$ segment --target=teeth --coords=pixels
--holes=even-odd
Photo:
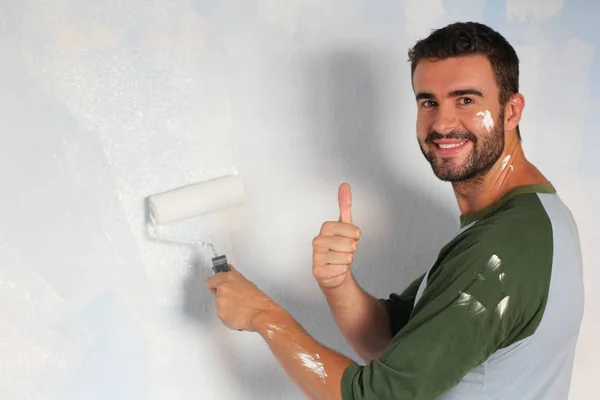
[[[443,149],[446,149],[455,148],[463,145],[466,142],[459,142],[461,143],[451,144],[439,144],[439,147]]]

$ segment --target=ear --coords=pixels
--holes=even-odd
[[[511,96],[505,107],[505,122],[504,120],[505,127],[505,131],[510,131],[514,129],[519,125],[525,105],[525,100],[523,94],[517,93]]]

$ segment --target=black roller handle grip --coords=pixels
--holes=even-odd
[[[212,257],[213,269],[215,273],[226,272],[230,271],[230,270],[227,259],[225,255],[221,255],[213,258]]]

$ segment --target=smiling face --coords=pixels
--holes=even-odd
[[[423,154],[430,163],[435,174],[441,180],[453,182],[462,182],[485,174],[498,160],[504,150],[504,111],[499,102],[499,89],[490,63],[485,56],[476,55],[452,58],[436,61],[423,60],[418,63],[413,76],[413,85],[418,106],[417,125],[417,137]]]

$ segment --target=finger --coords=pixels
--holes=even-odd
[[[358,246],[358,241],[352,238],[341,236],[318,236],[313,239],[313,246],[314,250],[319,251],[328,251],[349,252],[353,252],[357,250]]]
[[[227,273],[220,273],[214,275],[210,277],[206,280],[206,285],[209,289],[213,290],[214,289],[216,290],[221,284],[227,280],[227,276],[225,274]]]
[[[320,265],[341,265],[350,264],[353,262],[354,256],[352,253],[338,252],[325,252],[323,253],[315,253],[313,257],[313,261]]]
[[[320,232],[321,235],[335,235],[344,236],[350,238],[357,239],[361,237],[361,232],[359,228],[354,225],[348,223],[342,222],[326,221],[322,226]]]
[[[351,224],[353,224],[352,214],[351,210],[352,204],[352,197],[350,185],[348,183],[344,183],[340,185],[338,193],[338,200],[340,212],[340,216],[339,221]]]
[[[238,270],[231,264],[228,264],[230,271],[223,273],[227,275],[226,278],[232,281],[240,282],[241,280],[245,281],[249,280]]]

